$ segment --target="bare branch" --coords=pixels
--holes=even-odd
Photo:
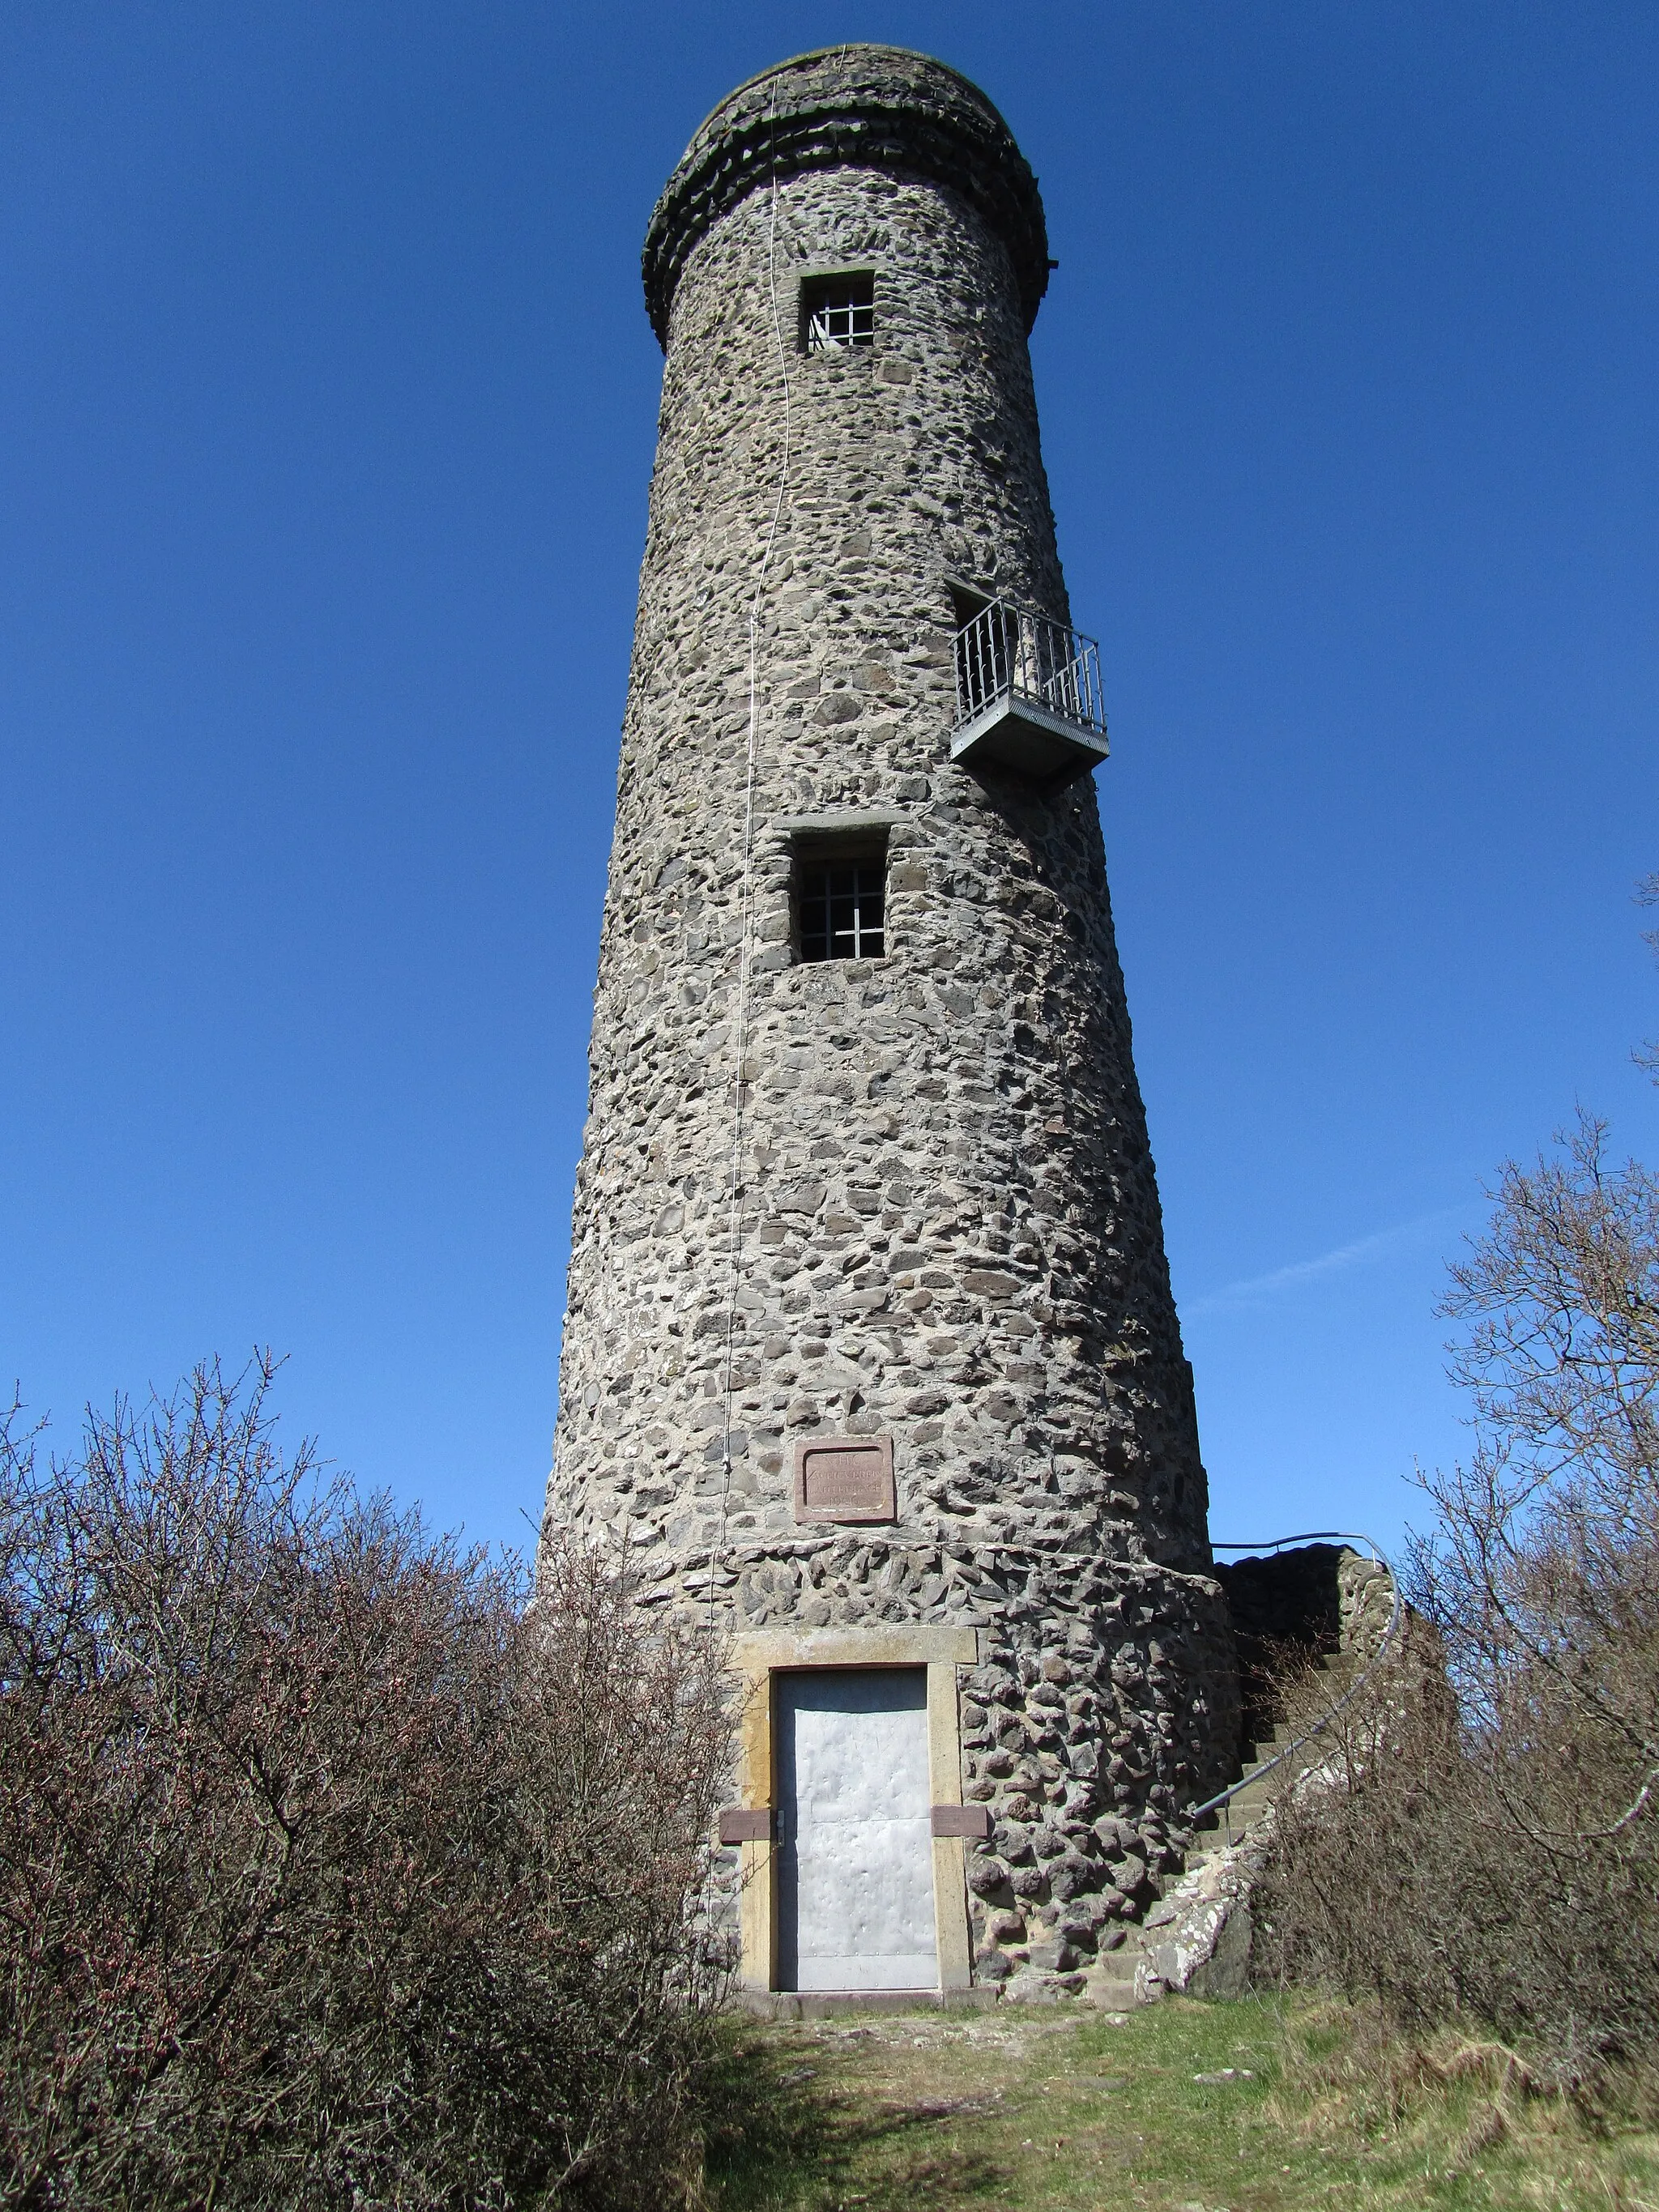
[[[650,1636],[630,1594],[597,1559],[549,1547],[534,1606],[522,1562],[467,1551],[319,1469],[313,1449],[279,1451],[269,1400],[276,1363],[263,1353],[234,1379],[210,1362],[170,1396],[88,1416],[79,1452],[44,1467],[18,1412],[0,1426],[0,2127],[9,2203],[314,2208],[349,2202],[465,2208],[540,2203],[562,2175],[591,2206],[654,2202],[685,2153],[686,2081],[719,1974],[693,1911],[729,1748],[716,1660],[708,1641]]]

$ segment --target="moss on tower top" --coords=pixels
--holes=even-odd
[[[1049,267],[1045,219],[1036,179],[996,107],[971,82],[932,58],[890,46],[854,44],[818,50],[779,64],[742,85],[719,103],[698,130],[662,192],[648,226],[642,258],[647,310],[665,347],[674,292],[686,258],[706,230],[756,188],[803,170],[852,167],[872,167],[944,185],[961,196],[1002,240],[1009,251],[1028,331],[1047,288]]]

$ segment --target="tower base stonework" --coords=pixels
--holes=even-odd
[[[1206,1539],[1206,1490],[1115,949],[1091,767],[1106,753],[1094,644],[1072,628],[1040,452],[1026,338],[1049,277],[1036,179],[986,96],[938,62],[882,46],[844,46],[781,64],[725,100],[698,131],[653,214],[645,252],[647,303],[667,357],[595,1005],[590,1113],[578,1178],[550,1522],[626,1560],[641,1607],[723,1639],[740,1706],[739,1760],[714,1862],[714,1912],[738,1935],[751,1991],[1080,1990],[1117,1926],[1148,1904],[1181,1812],[1227,1779],[1239,1729],[1229,1625]]]
[[[929,1723],[937,1741],[932,1796],[981,1815],[935,1838],[939,1988],[949,1992],[989,1982],[1012,1996],[1086,1990],[1088,1972],[1119,1924],[1139,1919],[1157,1894],[1156,1878],[1176,1863],[1182,1813],[1230,1778],[1238,1726],[1237,1681],[1227,1605],[1214,1579],[1143,1565],[980,1547],[907,1547],[878,1540],[738,1551],[717,1565],[688,1563],[690,1589],[658,1584],[642,1602],[684,1610],[714,1601],[715,1632],[729,1638],[743,1705],[734,1790],[742,1808],[766,1812],[777,1802],[775,1705],[778,1675],[814,1667],[920,1666],[928,1668]],[[722,1850],[714,1881],[720,1920],[742,1930],[743,1982],[757,1990],[776,1987],[775,1838],[769,1834]]]

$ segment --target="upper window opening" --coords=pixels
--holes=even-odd
[[[866,836],[856,841],[811,839],[797,848],[795,863],[797,942],[802,962],[878,957],[884,954],[885,838],[877,842]]]
[[[801,287],[801,349],[810,353],[836,348],[872,345],[874,334],[874,276],[870,271],[809,279]]]

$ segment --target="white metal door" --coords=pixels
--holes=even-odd
[[[778,1677],[780,1985],[804,1990],[935,1989],[939,1981],[935,1936],[925,1668],[803,1671]]]

